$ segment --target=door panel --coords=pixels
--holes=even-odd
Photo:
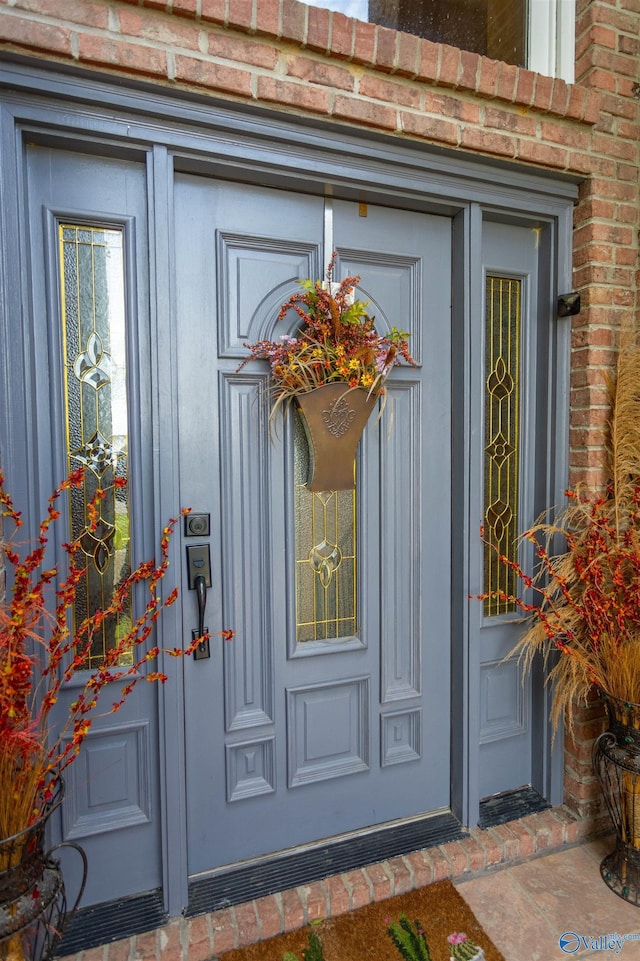
[[[547,450],[543,448],[544,431],[536,424],[536,408],[543,409],[545,363],[540,363],[540,339],[538,315],[540,232],[531,228],[487,222],[483,229],[485,380],[484,417],[484,477],[482,514],[486,532],[507,556],[514,557],[519,533],[537,516],[535,493],[537,482],[536,471],[545,470]],[[532,681],[529,675],[523,680],[517,660],[503,661],[522,632],[521,618],[512,605],[485,606],[480,629],[480,757],[479,780],[480,798],[532,784]],[[495,580],[505,576],[506,569],[492,552],[485,564],[485,589],[499,587],[512,594],[514,586]]]
[[[327,258],[322,248],[326,212],[320,198],[180,176],[175,184],[176,268],[181,486],[181,503],[210,514],[214,584],[206,616],[209,628],[232,627],[237,635],[230,644],[212,639],[212,657],[187,664],[186,717],[189,874],[398,818],[449,806],[449,417],[450,223],[445,219],[369,207],[369,218],[359,220],[357,204],[335,204],[336,275],[362,273],[362,291],[382,326],[396,325],[411,332],[419,367],[394,372],[384,415],[367,426],[357,462],[358,494],[330,495],[331,506],[296,488],[295,467],[300,441],[293,414],[269,425],[268,370],[255,362],[237,372],[247,342],[278,335],[278,307],[297,288],[297,278],[322,276]],[[355,544],[356,633],[307,637],[296,628],[296,567],[315,515],[323,517],[325,535],[336,512],[346,520],[341,537]],[[185,636],[195,627],[195,599],[184,591]],[[423,563],[426,555],[438,553],[438,563]],[[424,358],[426,341],[439,347]]]
[[[132,538],[130,560],[134,565],[155,553],[152,515],[142,515],[143,492],[149,477],[149,371],[139,357],[148,357],[148,265],[146,181],[145,165],[117,160],[104,160],[30,145],[26,154],[30,278],[33,301],[31,336],[35,363],[34,432],[39,440],[36,479],[43,497],[72,469],[85,466],[88,483],[109,488],[116,473],[129,479],[129,497],[109,506],[109,496],[101,504],[100,528],[91,536],[83,505],[74,500],[74,536],[86,525],[89,594],[112,591]],[[65,774],[67,794],[57,828],[64,840],[80,840],[90,863],[84,905],[161,886],[157,713],[155,685],[140,684],[116,716],[108,713],[110,703],[119,699],[116,682],[101,695],[108,714],[95,719],[79,756]],[[62,723],[87,674],[79,672],[63,689],[51,721]],[[70,854],[64,867],[69,891],[76,889],[78,860]],[[69,506],[63,497],[60,502],[63,513],[56,536],[69,540]],[[105,541],[91,554],[101,530]]]

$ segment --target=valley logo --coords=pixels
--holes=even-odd
[[[640,933],[621,935],[617,933],[596,936],[588,935],[581,935],[569,931],[562,934],[559,939],[559,947],[566,955],[572,955],[583,949],[593,951],[613,952],[615,954],[620,954],[626,941],[640,941]]]

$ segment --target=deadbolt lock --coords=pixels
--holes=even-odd
[[[210,535],[210,514],[206,513],[191,513],[184,516],[184,533],[185,537],[205,537]]]

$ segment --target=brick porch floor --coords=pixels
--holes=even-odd
[[[614,835],[610,833],[519,862],[505,864],[470,878],[464,876],[455,882],[458,891],[470,906],[487,935],[500,950],[507,961],[591,961],[615,958],[621,961],[638,961],[640,957],[640,910],[636,905],[620,898],[603,882],[600,869],[602,858],[616,848]],[[564,950],[560,943],[568,933],[569,937]]]

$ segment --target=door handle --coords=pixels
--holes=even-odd
[[[205,633],[204,620],[207,597],[207,588],[205,576],[199,573],[195,579],[195,588],[197,597],[198,611],[198,637],[202,637]]]
[[[198,615],[198,628],[192,631],[192,641],[203,638],[194,650],[194,660],[210,658],[210,647],[205,624],[205,614],[207,598],[207,591],[211,586],[211,575],[210,552],[209,544],[186,546],[188,581],[189,589],[196,592]]]

